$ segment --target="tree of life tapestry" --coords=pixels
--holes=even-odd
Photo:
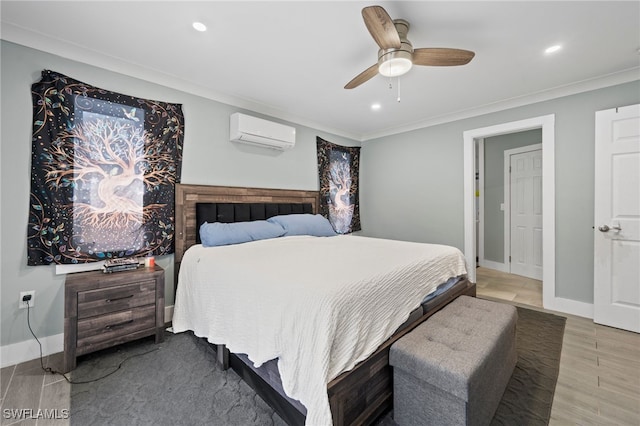
[[[320,195],[319,212],[329,220],[337,233],[345,234],[360,230],[359,193],[358,185],[359,179],[359,163],[360,147],[346,147],[334,144],[317,137],[317,148],[318,168],[320,184]]]
[[[28,265],[82,263],[121,257],[168,254],[173,252],[174,232],[174,184],[180,181],[184,124],[181,105],[136,98],[97,88],[52,71],[44,70],[40,81],[32,84],[33,118],[31,187],[27,239]]]

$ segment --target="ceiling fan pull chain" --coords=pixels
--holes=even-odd
[[[398,77],[397,80],[397,101],[399,104],[401,100],[400,87],[400,77]]]

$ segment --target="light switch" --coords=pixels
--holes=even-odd
[[[505,210],[505,205],[506,204],[502,203],[500,205],[500,210],[503,211]]]

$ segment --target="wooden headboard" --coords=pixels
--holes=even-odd
[[[196,204],[201,203],[290,203],[299,204],[310,203],[314,214],[318,212],[318,191],[255,188],[180,184],[176,184],[175,199],[176,228],[175,233],[175,272],[177,276],[180,264],[185,251],[196,243],[197,230],[196,217]]]

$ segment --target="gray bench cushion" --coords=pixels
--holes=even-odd
[[[513,370],[516,362],[515,339],[515,328],[517,317],[517,310],[513,306],[478,299],[466,296],[461,296],[395,343],[390,349],[390,364],[404,374],[426,383],[447,394],[469,403],[466,408],[467,416],[478,408],[486,418],[488,410],[495,410]],[[487,403],[496,407],[486,407]]]

